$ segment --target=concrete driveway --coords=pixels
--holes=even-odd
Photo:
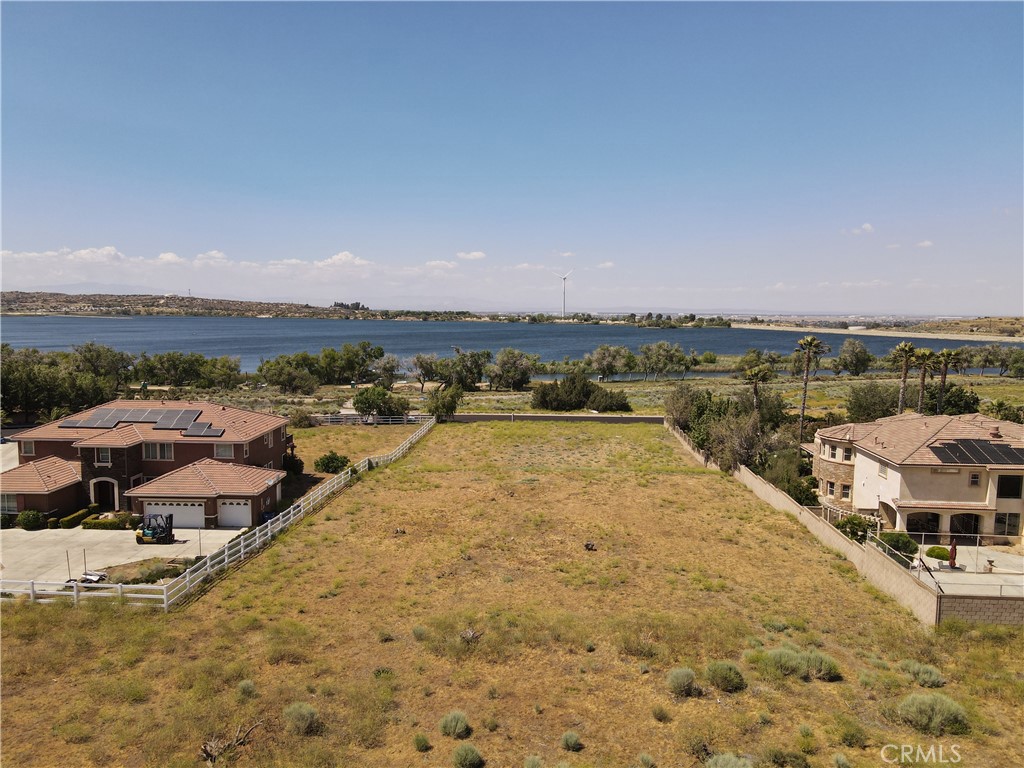
[[[109,567],[156,557],[169,558],[195,557],[200,554],[209,555],[238,535],[239,530],[222,528],[213,530],[179,529],[175,530],[175,543],[170,545],[137,545],[133,531],[111,531],[75,529],[66,529],[31,531],[8,529],[0,531],[0,579],[63,582],[69,578],[69,560],[71,578],[78,578],[84,570],[102,570]]]

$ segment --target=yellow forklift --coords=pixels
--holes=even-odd
[[[174,543],[173,522],[173,514],[146,514],[142,522],[135,530],[136,544],[170,544]]]

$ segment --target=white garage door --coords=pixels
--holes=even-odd
[[[144,511],[148,514],[174,514],[173,525],[176,528],[205,528],[205,505],[201,502],[151,501],[146,501]]]
[[[218,525],[230,527],[246,527],[251,526],[252,522],[250,500],[226,499],[222,499],[218,501]]]

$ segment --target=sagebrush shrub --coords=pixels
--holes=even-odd
[[[639,768],[657,768],[655,759],[646,753],[642,753],[638,755],[638,762]]]
[[[532,756],[528,756],[524,761],[524,768],[542,768],[543,764],[541,758],[538,756],[534,755]]]
[[[304,702],[296,702],[285,707],[283,712],[289,732],[303,736],[314,735],[322,730],[322,723],[316,709]]]
[[[697,692],[697,688],[695,684],[695,674],[691,668],[674,668],[669,671],[666,677],[666,683],[669,690],[673,695],[680,698],[694,696]]]
[[[417,733],[414,737],[413,741],[416,751],[423,753],[430,751],[432,749],[429,739],[425,733]]]
[[[452,761],[454,768],[481,768],[485,765],[485,761],[476,748],[469,744],[460,744],[454,750],[452,756]]]
[[[897,707],[897,714],[901,720],[920,732],[935,735],[967,733],[970,729],[967,713],[961,705],[943,694],[929,693],[927,694],[911,694],[904,698]]]
[[[927,688],[936,688],[944,686],[946,681],[940,671],[933,666],[921,663],[911,660],[903,660],[898,665],[899,669],[907,673],[920,685]]]
[[[451,711],[444,716],[440,722],[439,729],[443,735],[458,739],[462,739],[466,738],[471,734],[472,730],[464,713],[460,711]]]
[[[710,663],[706,670],[706,677],[710,683],[724,692],[730,693],[740,691],[746,688],[746,682],[741,672],[734,663],[726,661],[718,661]]]
[[[671,722],[672,718],[671,715],[665,707],[661,705],[655,705],[652,710],[652,714],[655,720],[662,723],[666,723]]]
[[[583,749],[583,745],[578,734],[572,731],[567,731],[562,736],[560,740],[561,748],[567,751],[574,752],[578,752]]]
[[[739,757],[731,753],[724,753],[713,756],[704,763],[705,768],[753,768],[751,762],[745,758]]]
[[[246,679],[239,682],[237,689],[240,697],[248,699],[256,697],[256,684],[250,679]]]

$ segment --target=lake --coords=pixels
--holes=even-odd
[[[711,351],[721,355],[739,355],[752,348],[789,355],[806,332],[757,329],[710,328],[656,329],[622,325],[539,324],[491,322],[437,322],[374,320],[131,316],[127,317],[9,316],[0,319],[0,340],[15,347],[33,347],[43,351],[65,350],[90,341],[132,353],[197,352],[206,356],[240,356],[242,372],[254,372],[261,360],[302,351],[317,353],[323,348],[366,340],[403,359],[422,352],[450,356],[455,345],[464,350],[498,350],[510,346],[538,356],[544,361],[581,358],[601,344],[626,346],[636,353],[640,345],[663,340],[680,345],[684,350]],[[874,355],[883,355],[904,338],[897,336],[857,336]],[[936,349],[986,343],[936,339],[912,341]],[[837,352],[848,334],[841,332],[815,334]]]

